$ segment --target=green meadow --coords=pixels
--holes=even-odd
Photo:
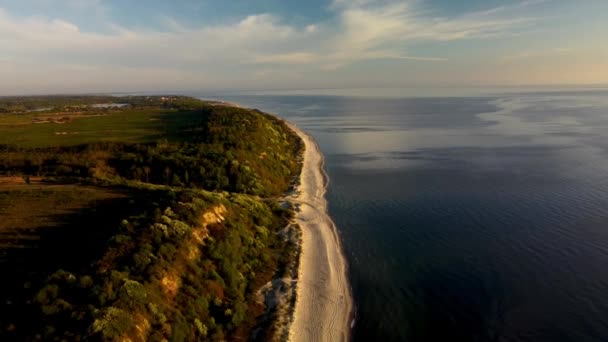
[[[180,139],[179,131],[181,127],[200,121],[200,112],[159,109],[136,109],[103,113],[89,113],[85,115],[63,114],[10,114],[0,115],[0,145],[12,145],[24,148],[32,148],[66,146],[105,142],[150,143],[162,138],[176,140]],[[66,122],[58,123],[51,121],[66,117]],[[36,120],[48,122],[37,123]]]

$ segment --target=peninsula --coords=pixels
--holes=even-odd
[[[301,140],[283,121],[262,112],[179,96],[93,96],[45,97],[0,98],[0,270],[3,275],[0,294],[0,340],[80,340],[84,339],[133,341],[252,340],[279,340],[275,308],[262,289],[291,272],[297,263],[298,248],[293,220],[294,209],[279,202],[300,173]]]
[[[0,270],[6,277],[0,292],[0,339],[8,339],[157,341],[228,340],[279,341],[344,341],[348,339],[351,296],[337,232],[328,214],[324,196],[327,178],[323,170],[323,157],[313,139],[297,128],[272,115],[226,103],[176,96],[44,96],[0,98],[0,234]]]

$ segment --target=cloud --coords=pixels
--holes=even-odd
[[[291,64],[305,64],[310,63],[316,61],[322,57],[314,53],[302,52],[294,52],[292,53],[279,54],[269,55],[262,55],[254,58],[254,63],[258,63],[263,64],[267,63],[270,64],[280,63]]]
[[[119,26],[108,20],[105,31],[89,32],[62,18],[17,17],[0,8],[0,57],[12,61],[11,68],[4,67],[8,79],[18,79],[31,76],[27,69],[85,84],[118,82],[121,74],[141,78],[142,82],[134,82],[133,86],[151,81],[151,77],[181,79],[195,82],[189,75],[200,77],[202,82],[215,82],[221,79],[255,78],[262,74],[279,74],[340,69],[357,62],[373,60],[405,60],[433,63],[448,61],[446,57],[419,55],[411,52],[411,45],[422,42],[438,43],[457,40],[494,38],[522,32],[539,19],[528,17],[513,18],[508,13],[534,4],[529,1],[512,6],[450,18],[432,16],[416,1],[378,0],[335,0],[329,8],[334,14],[333,19],[322,22],[311,22],[301,26],[288,24],[280,17],[268,13],[255,14],[221,24],[189,27],[170,17],[159,18],[158,29],[136,29]],[[105,4],[99,0],[60,0],[67,6],[105,11]],[[34,0],[50,4],[54,0]],[[78,73],[83,76],[73,75],[66,77],[66,73]]]
[[[451,18],[433,16],[417,1],[377,0],[334,0],[330,8],[336,12],[337,20],[335,29],[326,29],[325,40],[321,41],[318,48],[322,53],[318,53],[319,65],[332,68],[338,68],[359,61],[378,59],[413,60],[432,62],[447,62],[447,58],[440,56],[418,56],[410,54],[407,47],[422,42],[432,42],[437,43],[469,39],[482,39],[506,37],[523,33],[539,20],[538,18],[519,16],[513,17],[512,13],[546,0],[527,1],[510,6],[506,6],[483,12],[476,12]]]
[[[50,64],[70,64],[74,63],[98,65],[118,66],[201,67],[203,62],[241,63],[250,57],[250,52],[271,47],[284,41],[294,33],[293,28],[279,24],[272,15],[251,15],[233,24],[193,29],[178,29],[174,26],[172,31],[139,31],[113,25],[111,34],[83,32],[75,25],[65,21],[39,18],[16,19],[0,9],[0,38],[4,42],[0,47],[1,53],[32,61],[38,60]]]
[[[413,4],[418,2],[360,0],[342,8],[341,17],[344,31],[350,34],[352,41],[369,44],[377,44],[388,41],[392,42],[439,41],[447,41],[467,39],[476,39],[510,35],[514,32],[520,31],[539,19],[527,16],[513,18],[507,14],[524,6],[530,6],[532,3],[522,3],[509,7],[504,6],[496,9],[482,12],[475,12],[453,18],[439,17],[425,14],[423,9],[417,9]],[[335,0],[340,4],[345,0]]]
[[[539,58],[543,58],[559,56],[563,56],[572,52],[572,49],[568,48],[549,48],[545,49],[539,49],[522,51],[505,56],[502,59],[502,61],[507,62],[512,61],[525,60]]]

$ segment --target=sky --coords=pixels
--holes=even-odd
[[[229,0],[0,0],[0,94],[174,91],[232,91],[348,88],[503,86],[558,85],[608,85],[608,0]]]

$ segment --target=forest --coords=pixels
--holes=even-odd
[[[4,133],[0,149],[0,270],[8,279],[0,288],[0,340],[95,340],[168,341],[277,340],[276,329],[268,320],[269,309],[260,298],[259,290],[273,279],[285,276],[297,264],[297,229],[292,225],[293,208],[280,200],[294,185],[300,170],[301,142],[282,120],[259,111],[179,96],[133,96],[127,97],[80,96],[64,97],[0,98],[0,133]]]

